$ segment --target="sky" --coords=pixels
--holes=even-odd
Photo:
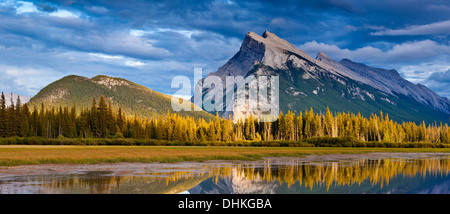
[[[249,1],[245,0],[193,1],[91,0],[18,1],[0,0],[0,91],[28,96],[33,96],[50,83],[70,74],[92,77],[100,74],[124,78],[163,93],[174,94],[178,89],[171,89],[171,81],[174,76],[183,75],[193,79],[194,67],[202,67],[204,76],[215,71],[237,52],[247,32],[251,31],[261,34],[267,30],[276,34],[314,57],[321,51],[338,61],[344,58],[381,68],[395,69],[407,80],[425,85],[440,95],[450,98],[450,2],[446,0],[369,0],[365,1],[349,0],[282,1],[269,0]]]

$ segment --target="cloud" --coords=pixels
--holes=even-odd
[[[220,34],[199,29],[182,28],[178,25],[154,28],[150,27],[135,26],[130,23],[114,20],[111,16],[105,19],[93,17],[83,11],[58,5],[56,10],[52,12],[37,10],[35,5],[26,3],[27,12],[19,13],[14,9],[18,5],[9,5],[9,7],[0,7],[0,65],[4,74],[2,78],[0,90],[11,91],[15,93],[31,96],[35,95],[45,85],[67,75],[74,74],[89,77],[101,74],[125,78],[161,92],[170,94],[174,92],[170,87],[171,77],[178,75],[186,75],[191,78],[194,67],[201,66],[204,71],[204,75],[214,71],[239,50],[241,40]],[[107,7],[97,8],[90,6],[84,6],[98,13],[109,13],[111,8]],[[34,78],[39,84],[27,84]],[[63,11],[69,12],[64,16]]]
[[[97,14],[105,14],[109,12],[110,11],[106,8],[102,6],[86,6],[85,9],[87,11],[90,13]]]
[[[358,1],[354,0],[282,1],[264,0],[220,1],[202,0],[192,2],[183,0],[157,1],[134,0],[128,1],[109,0],[105,1],[44,0],[40,1],[0,1],[0,65],[13,67],[55,71],[62,75],[75,74],[91,77],[100,74],[123,77],[160,91],[170,93],[170,80],[173,75],[191,74],[193,65],[201,65],[205,73],[215,71],[239,50],[240,44],[248,30],[260,33],[268,30],[296,45],[315,55],[319,51],[323,51],[335,59],[347,58],[384,68],[397,68],[409,78],[422,81],[433,72],[444,71],[437,66],[446,64],[438,56],[448,56],[448,34],[443,34],[442,20],[448,20],[449,2],[438,0],[422,1],[418,0],[404,1]],[[374,36],[369,33],[393,31],[400,34],[399,30],[406,30],[417,34],[406,36]],[[421,30],[432,34],[423,35],[417,33]],[[51,76],[47,76],[47,80],[56,80]],[[427,70],[435,66],[437,70]],[[433,66],[426,64],[432,62]]]
[[[433,60],[428,62],[418,63],[410,63],[406,65],[401,66],[398,70],[401,75],[408,80],[415,83],[422,83],[425,85],[427,80],[432,74],[437,73],[443,72],[450,69],[450,56],[440,56]]]
[[[436,22],[432,23],[423,25],[413,25],[403,29],[398,29],[394,30],[392,29],[388,29],[371,33],[369,34],[376,36],[380,36],[387,35],[391,36],[406,35],[425,35],[444,34],[449,35],[450,33],[450,19],[445,21]]]
[[[427,80],[429,81],[442,82],[448,83],[450,86],[450,69],[446,70],[448,71],[442,72],[437,72],[430,75]]]
[[[49,4],[44,3],[40,2],[42,3],[35,3],[35,5],[39,11],[48,12],[54,12],[58,10],[57,8]]]
[[[29,13],[38,12],[38,9],[33,3],[24,1],[17,1],[17,4],[15,6],[16,11],[18,14]]]
[[[435,11],[448,11],[446,12],[450,11],[450,6],[446,5],[439,5],[431,4],[433,5],[429,5],[425,8],[428,10]]]
[[[1,85],[0,90],[6,93],[14,92],[18,94],[27,96],[34,95],[42,88],[51,83],[48,77],[50,76],[53,78],[62,77],[62,74],[58,72],[46,69],[39,69],[26,66],[19,67],[13,66],[0,66],[0,74],[2,77],[0,81]]]
[[[117,55],[109,55],[98,53],[88,53],[92,58],[86,60],[95,61],[100,61],[105,62],[110,64],[130,66],[131,67],[138,67],[143,66],[146,64],[144,62],[131,58],[121,56]]]
[[[439,95],[444,96],[450,99],[450,90],[449,92],[450,84],[450,69],[447,70],[443,72],[437,72],[430,75],[427,80],[422,83],[432,90],[439,94]]]
[[[59,47],[73,50],[91,52],[97,52],[115,55],[120,55],[144,59],[154,59],[166,57],[171,55],[170,51],[163,48],[154,47],[149,41],[144,39],[119,30],[106,25],[100,25],[87,19],[83,19],[71,12],[64,10],[60,10],[43,16],[38,14],[31,14],[15,16],[0,15],[2,22],[0,22],[0,32],[7,34],[14,34],[18,37],[34,39],[36,43],[40,43],[50,48],[55,48]]]
[[[299,48],[313,55],[321,51],[325,53],[332,58],[336,60],[347,58],[356,61],[379,65],[394,64],[398,63],[403,64],[423,62],[443,55],[450,55],[450,45],[440,44],[431,40],[423,40],[421,41],[405,42],[400,44],[396,44],[391,48],[387,50],[382,50],[372,46],[366,46],[352,50],[346,48],[342,49],[335,45],[331,45],[323,43],[319,43],[315,41],[309,42],[299,46]]]
[[[321,51],[337,61],[343,58],[347,58],[353,61],[365,63],[371,66],[389,69],[396,69],[402,77],[414,83],[420,83],[428,87],[441,96],[445,96],[450,98],[450,45],[440,44],[434,41],[428,40],[408,42],[395,45],[385,50],[380,49],[372,46],[366,46],[351,50],[352,49],[341,48],[336,45],[331,45],[314,41],[298,46],[313,56]]]
[[[322,10],[335,10],[342,11],[350,13],[361,13],[364,11],[360,8],[359,8],[355,5],[355,1],[349,0],[316,0],[314,1],[302,1],[296,2],[299,6],[300,7],[307,7]]]
[[[270,26],[275,26],[275,27],[277,26],[284,25],[286,21],[284,18],[275,18],[270,21]]]

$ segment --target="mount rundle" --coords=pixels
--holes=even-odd
[[[247,33],[239,51],[226,63],[215,72],[208,74],[220,77],[224,80],[226,76],[271,75],[276,75],[280,77],[280,111],[285,112],[290,111],[299,113],[301,111],[308,110],[312,107],[316,111],[325,111],[327,107],[336,112],[352,112],[356,114],[360,113],[364,116],[369,116],[374,113],[378,114],[382,111],[389,114],[390,118],[400,122],[404,121],[429,122],[439,121],[448,122],[450,114],[450,102],[447,98],[441,97],[423,85],[411,83],[400,76],[397,71],[371,67],[345,58],[339,62],[333,60],[324,53],[319,52],[315,59],[285,40],[266,30],[261,36],[253,32]],[[246,114],[222,111],[219,115],[226,116],[233,114],[233,118],[240,118]]]

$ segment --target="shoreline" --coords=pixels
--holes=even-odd
[[[450,153],[450,148],[357,148],[335,147],[296,147],[292,148],[288,147],[211,147],[179,146],[35,146],[13,145],[0,146],[0,167],[27,165],[58,164],[85,164],[118,163],[168,163],[192,161],[199,162],[214,160],[231,161],[235,160],[246,161],[252,161],[270,157],[304,157],[308,155],[341,154],[393,153]]]
[[[312,164],[322,164],[332,162],[339,162],[348,161],[350,162],[361,159],[375,159],[398,158],[426,158],[435,155],[439,157],[449,157],[450,153],[423,153],[419,152],[411,153],[387,152],[389,153],[346,154],[325,154],[321,155],[317,154],[306,155],[302,157],[266,157],[256,160],[207,160],[200,162],[187,161],[170,163],[164,162],[152,162],[148,163],[136,162],[100,163],[94,164],[71,164],[63,163],[28,165],[8,166],[0,166],[0,179],[7,177],[16,176],[41,175],[52,174],[82,174],[91,171],[100,171],[104,172],[108,171],[110,175],[116,176],[127,175],[139,175],[147,172],[150,167],[154,171],[160,169],[164,169],[164,174],[159,175],[163,177],[182,168],[200,168],[205,165],[215,166],[240,164],[262,165],[269,163],[275,164],[278,162],[285,164],[297,164],[301,162]]]

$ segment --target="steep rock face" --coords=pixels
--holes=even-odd
[[[248,33],[245,38],[243,42],[239,51],[224,65],[218,69],[218,71],[212,73],[209,75],[213,75],[221,77],[230,76],[246,76],[247,72],[253,67],[256,62],[260,62],[264,56],[265,50],[265,45],[257,40],[253,39],[253,33]]]
[[[359,75],[353,71],[349,69],[343,65],[335,61],[322,52],[319,52],[316,58],[316,63],[320,66],[335,74],[344,76],[352,79],[366,84],[370,84],[371,82],[370,80],[363,78]],[[383,90],[383,86],[378,89]]]
[[[253,66],[260,63],[275,68],[279,68],[286,69],[286,64],[291,54],[296,54],[310,61],[315,61],[307,53],[297,48],[293,45],[270,32],[266,31],[262,36],[260,36],[253,32],[247,33],[239,51],[224,65],[218,69],[219,70],[210,74],[221,77],[230,76],[245,76],[252,70]]]
[[[337,62],[320,52],[315,59],[293,45],[272,33],[266,31],[261,37],[253,32],[247,33],[238,53],[229,60],[226,64],[210,75],[220,76],[224,81],[226,76],[241,76],[246,77],[250,75],[263,76],[278,76],[280,80],[280,111],[285,112],[289,111],[297,112],[312,108],[318,111],[322,111],[329,107],[334,111],[340,111],[360,113],[367,117],[374,113],[378,114],[381,110],[389,114],[391,118],[400,122],[407,120],[419,122],[423,120],[430,122],[435,121],[448,121],[450,106],[447,99],[440,97],[424,86],[413,84],[401,78],[397,71],[374,68],[358,63],[354,63],[349,60]],[[250,115],[260,116],[262,111],[236,111],[236,103],[230,103],[234,106],[231,112],[219,111],[219,115],[226,117],[232,115],[235,120]],[[247,106],[258,101],[249,97]],[[210,90],[203,90],[203,97]]]
[[[397,71],[392,69],[390,70],[375,68],[359,63],[352,62],[352,61],[347,59],[343,59],[339,64],[340,64],[351,70],[355,76],[362,80],[361,82],[388,93],[395,95],[395,93],[403,94],[403,95],[411,97],[421,103],[444,112],[450,113],[450,103],[448,99],[441,97],[426,87],[420,84],[414,84],[404,79],[399,75]]]
[[[262,36],[252,32],[247,33],[245,38],[238,53],[229,60],[225,65],[221,67],[215,72],[208,75],[220,76],[224,81],[226,76],[240,76],[247,77],[251,74],[258,76],[279,76],[273,70],[283,70],[289,80],[294,82],[295,74],[291,73],[290,67],[294,67],[308,71],[304,75],[305,78],[310,78],[314,79],[321,72],[327,73],[327,71],[317,66],[314,62],[315,60],[302,50],[298,49],[293,45],[270,32],[266,31]],[[236,103],[226,103],[226,105],[233,105],[233,111],[223,111],[219,112],[219,116],[227,117],[232,114],[235,119],[242,118],[251,115],[260,116],[264,113],[259,110],[255,112],[244,111],[236,108]],[[257,103],[257,97],[249,98],[249,102],[244,107],[249,108],[249,103]],[[202,93],[205,94],[211,90],[207,89]],[[260,102],[259,104],[267,107],[267,103],[265,104]],[[224,95],[226,85],[224,83]],[[204,97],[207,101],[210,97]],[[235,99],[238,93],[235,93]],[[256,87],[256,84],[252,86]]]
[[[327,56],[320,51],[316,58],[318,64],[327,69],[334,72],[373,87],[391,95],[400,94],[411,97],[421,103],[450,114],[450,103],[447,98],[441,97],[423,85],[418,84],[414,84],[402,78],[395,69],[388,70],[379,68],[374,68],[361,63],[352,62],[350,59],[344,59],[339,62],[337,62]]]

